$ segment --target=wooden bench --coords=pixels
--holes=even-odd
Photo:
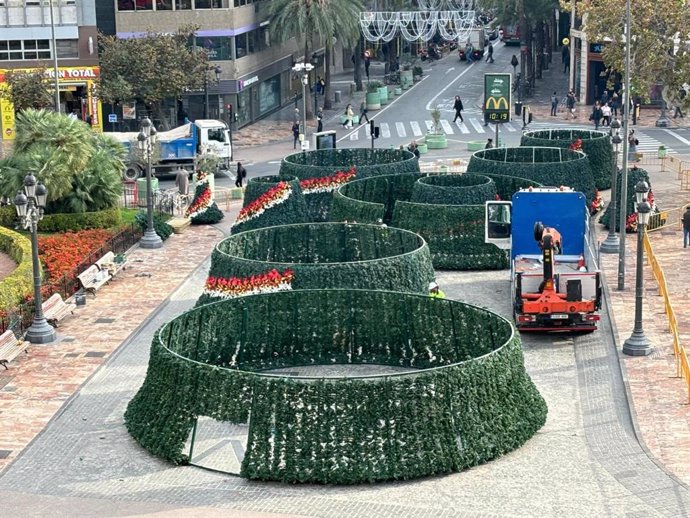
[[[42,305],[44,316],[50,325],[57,328],[60,321],[72,314],[76,306],[76,303],[69,303],[65,302],[59,293],[54,293],[51,297],[46,300]]]
[[[18,340],[14,333],[10,328],[0,335],[0,363],[5,369],[9,369],[6,364],[16,358],[22,352],[28,353],[27,349],[30,344],[29,342]]]
[[[93,264],[86,270],[77,277],[84,291],[93,295],[96,296],[96,291],[108,282],[112,277],[107,270],[100,270],[96,264]]]
[[[117,263],[115,253],[111,251],[109,251],[94,264],[102,271],[107,271],[111,278],[115,277],[119,271],[125,268],[126,260],[122,254],[123,261]]]

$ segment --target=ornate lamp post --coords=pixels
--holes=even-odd
[[[621,123],[615,118],[610,124],[611,136],[611,140],[614,147],[614,155],[611,179],[611,200],[609,208],[609,229],[607,237],[600,247],[601,253],[618,253],[620,243],[615,231],[617,219],[617,197],[617,161],[619,146],[622,141],[620,134]]]
[[[646,228],[650,218],[651,206],[647,200],[649,190],[649,186],[645,181],[641,181],[636,184],[635,193],[637,204],[637,259],[635,313],[634,329],[631,335],[623,344],[623,353],[633,356],[644,356],[649,355],[652,351],[652,347],[651,343],[644,333],[642,321],[643,274],[643,239]]]
[[[297,63],[291,68],[295,72],[304,72],[302,79],[303,100],[302,123],[301,133],[306,141],[306,88],[309,82],[309,72],[315,68],[311,63]]]
[[[208,71],[213,70],[215,77],[215,84],[218,84],[220,81],[222,70],[220,66],[216,66],[206,71],[205,75],[204,88],[205,97],[204,110],[204,117],[206,120],[209,116],[209,86]]]
[[[53,327],[49,325],[43,313],[42,306],[41,283],[41,274],[38,253],[37,222],[42,219],[47,197],[47,189],[43,184],[39,183],[33,173],[28,173],[24,179],[24,192],[19,192],[15,198],[14,202],[21,226],[25,229],[30,229],[31,235],[33,276],[34,280],[34,294],[35,310],[33,322],[27,331],[25,337],[29,342],[37,344],[49,343],[55,340],[56,333]]]
[[[141,128],[137,138],[140,149],[144,155],[147,163],[146,174],[147,202],[147,227],[143,236],[140,240],[139,244],[141,248],[150,249],[162,248],[163,240],[155,232],[153,221],[153,196],[151,183],[152,167],[151,163],[152,159],[153,143],[156,137],[157,131],[147,116],[141,122]]]

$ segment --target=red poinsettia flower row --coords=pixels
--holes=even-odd
[[[287,182],[281,181],[270,189],[241,209],[237,218],[236,224],[254,218],[273,206],[283,202],[291,194],[291,187]]]
[[[39,256],[48,274],[49,281],[56,281],[66,274],[71,274],[76,267],[87,259],[92,252],[102,247],[113,234],[111,230],[93,229],[76,232],[70,232],[48,236],[39,236]]]
[[[199,196],[195,198],[185,212],[185,218],[193,217],[205,211],[211,203],[212,197],[211,189],[209,184],[206,184],[204,189]]]
[[[274,291],[279,291],[291,288],[291,284],[294,277],[294,272],[290,268],[280,273],[277,269],[274,269],[264,274],[253,275],[245,278],[235,277],[226,278],[209,276],[205,284],[205,289],[208,294],[216,296],[227,297],[237,297],[254,293],[260,293]]]
[[[349,171],[339,171],[332,175],[323,177],[305,179],[300,181],[300,187],[305,194],[320,192],[329,192],[334,190],[338,187],[354,178],[356,174],[356,170],[354,166],[352,166]]]
[[[581,138],[578,138],[570,144],[569,149],[571,150],[578,151],[582,151],[583,142]]]

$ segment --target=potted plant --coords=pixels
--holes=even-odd
[[[423,74],[423,70],[421,66],[414,66],[412,70],[413,79],[416,81],[420,80]]]
[[[372,81],[367,84],[366,102],[368,110],[378,110],[381,108],[380,93],[379,87],[383,86],[380,82],[376,81]]]
[[[446,135],[441,126],[441,112],[437,105],[434,109],[430,110],[430,114],[432,119],[432,128],[430,132],[429,131],[423,140],[429,149],[440,149],[447,148],[448,144]]]
[[[383,105],[387,104],[389,100],[389,96],[388,87],[382,84],[378,87],[379,98],[380,104]]]
[[[412,67],[410,63],[405,63],[400,73],[400,80],[401,90],[405,90],[409,88],[413,83],[413,72]]]

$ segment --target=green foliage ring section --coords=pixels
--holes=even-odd
[[[18,265],[10,274],[0,281],[0,311],[6,311],[16,307],[19,303],[32,293],[33,287],[33,278],[31,244],[29,239],[14,231],[0,227],[0,251],[4,252]]]
[[[45,232],[58,233],[71,231],[75,232],[88,229],[101,228],[111,228],[121,224],[121,214],[119,208],[116,207],[96,212],[70,213],[58,214],[44,214],[43,218],[38,224],[38,228],[40,232]],[[12,206],[9,206],[0,208],[0,226],[14,228],[16,221],[16,209]]]
[[[457,471],[489,461],[524,444],[546,422],[547,406],[526,372],[519,338],[507,320],[485,309],[453,301],[412,294],[361,290],[300,290],[245,297],[197,307],[162,327],[154,337],[145,383],[128,406],[124,419],[130,434],[150,453],[178,464],[189,460],[182,452],[197,416],[250,426],[240,475],[246,478],[290,482],[348,484],[412,478]],[[336,363],[391,365],[417,369],[410,373],[359,378],[298,378],[286,376],[267,376],[258,371],[297,365],[327,365]]]
[[[434,274],[428,246],[422,238],[412,232],[380,225],[329,223],[313,223],[308,224],[277,226],[236,234],[220,242],[213,252],[209,277],[245,278],[266,273],[274,269],[282,272],[288,268],[294,272],[292,289],[345,288],[400,291],[420,293],[426,293],[429,281],[433,280]],[[219,299],[203,293],[197,304],[205,304]]]
[[[415,203],[434,204],[467,205],[482,204],[486,201],[494,200],[497,193],[495,184],[491,178],[480,175],[465,174],[461,175],[434,175],[419,179],[414,185],[411,197],[411,201]]]
[[[568,186],[584,194],[589,204],[593,201],[595,189],[594,180],[587,156],[584,153],[556,147],[515,147],[511,148],[495,148],[478,151],[473,154],[467,168],[467,172],[490,176],[496,174],[511,176],[527,179],[549,186]]]
[[[246,207],[256,200],[262,195],[282,182],[289,183],[292,192],[285,201],[270,208],[258,216],[240,223],[235,223],[232,228],[232,233],[237,233],[255,229],[278,225],[311,222],[311,217],[298,180],[295,176],[275,175],[252,178],[247,184],[242,207]]]
[[[626,186],[627,184],[626,220],[633,214],[635,214],[635,187],[638,182],[643,181],[647,182],[651,190],[652,186],[648,171],[637,167],[628,169]],[[622,169],[618,171],[617,178],[616,206],[617,214],[615,231],[620,232],[620,212],[622,184]],[[610,209],[611,205],[609,202],[599,221],[608,229],[610,225]]]
[[[596,188],[601,190],[610,188],[613,162],[612,144],[608,133],[600,131],[576,129],[553,129],[549,130],[530,131],[523,134],[521,140],[521,146],[541,146],[567,148],[578,139],[582,139],[582,150],[588,156]]]
[[[296,153],[285,157],[281,163],[280,170],[280,175],[291,175],[296,177],[300,180],[330,176],[339,171],[347,171],[354,166],[357,178],[369,177],[379,175],[388,175],[419,172],[419,166],[418,161],[414,154],[406,150],[376,149],[360,148],[356,149],[338,149],[320,150],[303,153]],[[329,221],[331,209],[333,199],[333,192],[309,194],[305,196],[313,221]]]

